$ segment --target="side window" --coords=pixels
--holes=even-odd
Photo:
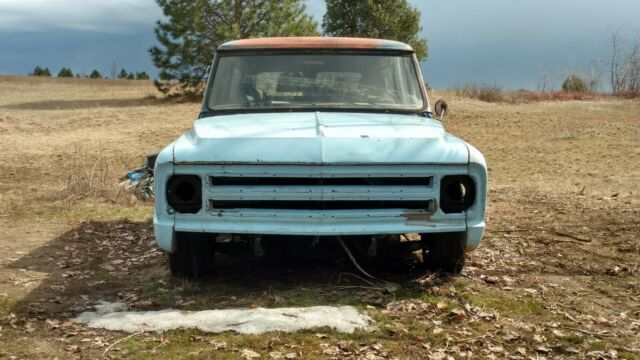
[[[422,97],[419,86],[416,82],[410,82],[402,81],[402,92],[404,95],[403,101],[406,103],[411,103],[418,104],[422,102]],[[401,79],[417,79],[418,75],[415,69],[412,61],[404,61],[400,63],[399,74],[402,74]]]

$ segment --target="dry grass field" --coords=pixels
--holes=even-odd
[[[411,259],[392,259],[386,264],[370,264],[369,270],[394,286],[371,286],[348,274],[357,273],[347,261],[289,261],[274,263],[225,258],[216,274],[198,283],[170,278],[164,257],[154,247],[150,203],[141,202],[117,186],[121,175],[144,162],[144,152],[162,147],[190,127],[200,107],[193,103],[173,103],[160,99],[150,82],[0,77],[0,359],[67,358],[242,358],[248,348],[266,358],[278,358],[278,354],[291,358],[542,359],[586,358],[601,359],[640,359],[640,104],[638,100],[601,99],[590,101],[539,102],[516,104],[490,104],[444,92],[454,110],[444,122],[448,130],[475,145],[485,154],[490,170],[490,197],[486,236],[478,250],[470,254],[464,273],[456,277],[419,273]],[[325,329],[290,334],[272,332],[264,335],[208,334],[193,330],[129,334],[87,328],[68,321],[100,300],[123,301],[136,310],[172,308],[191,310],[238,307],[272,307],[346,304],[359,307],[377,321],[369,330],[345,335]]]

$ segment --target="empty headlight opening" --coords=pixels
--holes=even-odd
[[[174,210],[180,213],[189,213],[193,214],[199,212],[202,207],[202,182],[200,177],[195,175],[174,175],[168,180],[166,193],[167,197],[167,201]]]
[[[464,211],[471,207],[475,200],[476,189],[473,179],[467,175],[451,175],[449,176],[445,176],[441,179],[440,190],[440,208],[445,213],[459,213]]]

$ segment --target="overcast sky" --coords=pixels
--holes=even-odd
[[[558,80],[567,72],[586,71],[602,62],[607,55],[609,34],[616,30],[631,40],[640,37],[640,0],[484,0],[448,0],[444,1],[410,0],[422,13],[423,34],[429,41],[429,59],[423,64],[424,74],[431,85],[437,88],[451,87],[470,82],[507,87],[537,89],[542,83],[542,75],[545,71]],[[70,66],[74,72],[88,73],[95,67],[108,77],[114,65],[133,71],[145,70],[154,75],[158,72],[150,61],[147,49],[154,44],[153,23],[163,15],[154,0],[0,0],[0,74],[25,74],[38,65],[47,66],[55,73],[63,66]],[[320,22],[325,11],[324,0],[307,0],[308,10]]]

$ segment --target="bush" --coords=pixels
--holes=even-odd
[[[485,102],[505,102],[505,94],[503,90],[499,87],[495,86],[482,86],[479,91],[478,99]]]
[[[631,91],[620,91],[616,93],[615,92],[614,96],[627,99],[640,99],[640,91],[635,91],[637,92]]]
[[[602,94],[593,93],[595,92],[589,93],[590,92],[585,93],[558,91],[535,92],[529,91],[522,91],[517,94],[518,101],[527,103],[532,102],[555,101],[594,100],[603,98]]]
[[[479,86],[472,84],[468,84],[463,87],[456,89],[456,95],[463,97],[471,98],[486,102],[494,103],[505,102],[512,102],[512,99],[508,98],[502,88],[495,86]]]
[[[507,103],[511,104],[550,101],[594,100],[604,97],[596,92],[585,91],[581,92],[573,91],[555,91],[535,92],[523,89],[515,91],[506,91],[497,86],[477,86],[472,84],[468,84],[463,87],[456,88],[456,95],[461,97],[470,98],[486,102],[499,103]]]
[[[101,79],[102,77],[102,76],[98,70],[94,69],[89,76],[90,78],[95,79]]]
[[[584,93],[588,92],[588,87],[586,83],[582,77],[576,74],[572,74],[565,79],[562,85],[563,92]]]

